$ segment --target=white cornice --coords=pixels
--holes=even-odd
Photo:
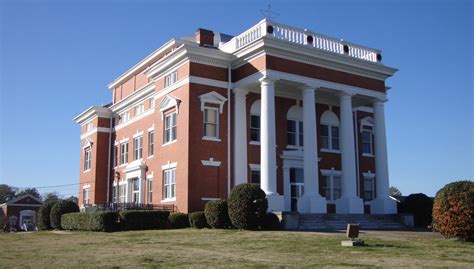
[[[73,119],[76,123],[81,125],[83,124],[94,117],[110,118],[112,114],[112,110],[110,108],[99,106],[91,106]]]
[[[110,107],[111,110],[117,113],[121,113],[122,111],[127,109],[134,105],[139,101],[141,101],[147,98],[150,93],[154,92],[155,88],[155,84],[154,82],[150,82],[144,86],[130,95],[121,100]]]
[[[112,89],[118,84],[125,80],[128,77],[134,73],[139,69],[142,68],[152,60],[157,57],[161,55],[166,53],[172,46],[181,44],[177,40],[173,39],[171,39],[166,43],[156,50],[154,51],[143,59],[138,63],[121,75],[112,82],[108,84],[108,89]]]

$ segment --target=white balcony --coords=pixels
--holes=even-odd
[[[265,19],[239,35],[234,37],[228,42],[219,47],[221,50],[229,53],[233,53],[238,50],[263,38],[263,37],[281,40],[287,42],[298,44],[302,46],[310,47],[316,50],[320,50],[366,61],[374,63],[380,63],[382,58],[380,50],[369,48],[342,40],[338,40],[334,38],[322,35],[311,31],[299,29],[272,21]]]

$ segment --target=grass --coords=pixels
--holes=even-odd
[[[148,268],[167,267],[299,267],[432,267],[474,267],[474,244],[455,240],[446,240],[426,233],[422,236],[418,236],[413,232],[405,237],[402,233],[386,237],[393,232],[368,233],[362,236],[368,246],[351,248],[340,246],[340,242],[345,239],[343,234],[274,231],[262,232],[230,230],[190,229],[176,230],[133,231],[112,233],[68,232],[59,233],[47,232],[0,234],[0,241],[2,245],[0,252],[0,268],[23,267],[45,268],[72,267],[100,267],[109,268],[138,267]]]

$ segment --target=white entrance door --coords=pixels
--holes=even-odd
[[[291,211],[297,211],[297,204],[298,198],[300,198],[304,193],[304,170],[300,168],[290,168],[290,179],[291,201]]]

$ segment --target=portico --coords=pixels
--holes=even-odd
[[[234,132],[234,169],[235,184],[250,182],[249,177],[247,153],[249,142],[247,134],[247,122],[250,117],[246,102],[248,93],[260,94],[260,186],[267,195],[270,211],[294,211],[295,192],[299,192],[296,209],[299,213],[327,213],[328,204],[335,205],[335,213],[348,214],[364,214],[364,201],[359,192],[359,180],[357,163],[356,140],[354,133],[355,126],[353,113],[358,105],[373,106],[374,116],[374,146],[376,169],[376,199],[370,201],[371,213],[388,214],[396,212],[395,203],[388,197],[388,176],[383,106],[386,95],[346,85],[303,78],[277,72],[267,71],[248,84],[234,89],[234,118],[236,125]],[[340,158],[340,170],[332,169],[339,179],[331,178],[331,184],[324,182],[324,189],[336,189],[340,184],[340,193],[329,197],[322,191],[320,175],[326,171],[331,171],[330,167],[319,167],[321,149],[318,132],[320,121],[316,110],[317,104],[326,104],[330,107],[339,107],[339,118],[340,124],[337,137],[341,149],[333,151],[333,158]],[[275,101],[276,97],[293,99],[302,112],[299,134],[303,141],[297,146],[277,144],[276,137],[287,131],[281,128],[276,128]],[[283,192],[278,192],[277,173],[282,173]],[[302,180],[303,184],[294,182]],[[280,168],[277,163],[283,163]]]

